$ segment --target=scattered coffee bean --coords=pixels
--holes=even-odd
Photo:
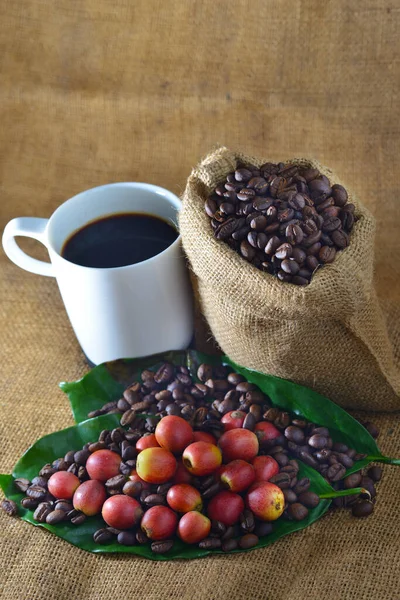
[[[82,513],[78,512],[78,514],[74,516],[70,519],[71,523],[78,526],[79,525],[81,525],[85,520],[86,522],[86,515]]]
[[[367,500],[362,500],[355,503],[352,508],[352,515],[359,518],[366,517],[367,517],[372,514],[372,513],[374,509],[374,505],[371,501]]]
[[[119,544],[127,546],[131,546],[136,544],[136,537],[134,533],[129,531],[120,531],[117,536],[117,540]]]
[[[95,543],[101,544],[105,544],[113,539],[113,534],[106,529],[107,528],[103,528],[98,530],[93,534],[93,539]]]
[[[12,500],[6,498],[6,499],[2,500],[1,505],[2,510],[8,515],[11,516],[16,516],[18,513],[18,508],[15,502]]]
[[[28,479],[24,478],[17,478],[14,480],[14,484],[15,486],[20,492],[25,493],[31,484],[31,483]]]
[[[301,493],[300,493],[298,497],[298,502],[311,509],[317,507],[320,501],[319,495],[314,492],[310,491],[306,491]]]
[[[221,540],[220,538],[216,538],[208,537],[203,540],[198,544],[200,548],[205,549],[211,549],[220,548],[222,544]]]
[[[229,552],[237,549],[239,545],[237,540],[235,539],[229,539],[224,541],[223,540],[221,547],[224,552]]]
[[[56,509],[47,514],[46,519],[46,523],[53,525],[56,524],[65,519],[66,514],[64,510]]]
[[[378,466],[371,466],[367,471],[367,476],[374,482],[378,482],[381,480],[382,476],[382,468]]]
[[[243,549],[249,549],[254,547],[258,544],[259,540],[258,536],[252,533],[248,533],[244,535],[239,539],[239,547]]]
[[[308,515],[308,509],[302,504],[298,502],[292,504],[290,504],[287,510],[288,512],[289,517],[297,521],[301,521],[305,519]]]

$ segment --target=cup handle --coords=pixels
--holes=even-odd
[[[2,242],[4,250],[9,259],[18,266],[30,272],[46,276],[54,276],[53,267],[51,263],[38,260],[30,256],[21,250],[15,239],[16,236],[21,236],[34,238],[42,243],[47,247],[45,231],[48,221],[48,219],[32,217],[21,217],[11,220],[6,226],[3,233]]]

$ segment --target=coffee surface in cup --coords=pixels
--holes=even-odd
[[[63,245],[61,255],[67,260],[78,265],[97,268],[109,268],[125,266],[141,262],[159,254],[167,248],[175,241],[179,234],[173,225],[156,216],[139,213],[125,213],[106,216],[87,224],[72,234]]]

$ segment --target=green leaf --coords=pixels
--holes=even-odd
[[[114,414],[102,416],[87,420],[74,426],[48,435],[40,439],[28,449],[18,462],[15,467],[12,475],[0,475],[0,485],[6,496],[17,503],[19,507],[19,514],[22,519],[36,526],[45,528],[59,537],[84,550],[99,553],[119,553],[123,552],[140,555],[153,560],[188,559],[201,557],[210,554],[221,553],[221,550],[204,550],[194,546],[190,546],[178,540],[175,541],[173,548],[168,554],[160,555],[152,553],[149,546],[123,546],[114,542],[107,545],[98,545],[93,542],[93,533],[98,529],[105,526],[104,522],[100,516],[88,518],[82,525],[76,526],[68,522],[62,522],[52,526],[44,523],[37,523],[33,518],[33,511],[22,508],[20,502],[24,495],[17,490],[13,484],[14,478],[23,477],[30,479],[37,475],[42,466],[64,455],[68,451],[73,449],[78,450],[87,442],[96,441],[102,429],[111,429],[119,425],[118,416]],[[309,511],[308,517],[301,522],[287,521],[281,518],[273,524],[274,530],[271,534],[261,539],[257,547],[264,547],[269,545],[286,535],[302,529],[319,519],[328,509],[331,501],[324,498],[315,509]],[[334,494],[334,490],[329,485],[317,472],[299,461],[300,469],[299,473],[301,477],[309,477],[311,481],[311,490],[319,494]]]

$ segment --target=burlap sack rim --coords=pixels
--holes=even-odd
[[[192,171],[183,194],[183,206],[180,216],[180,222],[184,222],[186,208],[185,199],[189,193],[196,198],[196,203],[191,202],[191,210],[196,209],[196,219],[200,220],[202,227],[197,231],[198,247],[198,254],[190,257],[193,270],[203,282],[214,285],[219,278],[223,278],[225,288],[228,284],[237,290],[240,282],[240,273],[246,272],[246,280],[241,297],[241,302],[252,310],[256,316],[265,318],[267,310],[273,319],[281,313],[287,319],[296,319],[299,313],[304,314],[304,307],[312,304],[314,314],[321,318],[338,318],[343,321],[343,310],[349,317],[354,313],[361,310],[369,299],[371,280],[373,253],[371,253],[371,260],[362,270],[357,259],[358,252],[363,252],[362,237],[363,232],[369,233],[370,244],[374,242],[375,223],[371,214],[359,201],[356,195],[348,189],[349,199],[356,207],[356,214],[359,219],[354,227],[350,246],[338,254],[334,263],[325,266],[316,272],[309,286],[304,287],[289,285],[280,281],[268,273],[264,273],[248,263],[226,244],[215,239],[207,216],[204,210],[204,202],[217,183],[216,181],[207,182],[201,172],[203,167],[209,167],[214,162],[225,160],[227,164],[226,174],[235,168],[239,162],[252,163],[258,166],[272,159],[259,158],[232,151],[224,146],[220,146],[207,154]],[[342,184],[340,179],[328,168],[311,158],[295,158],[284,161],[285,164],[294,163],[317,168],[330,179],[332,183]],[[326,293],[333,285],[340,290],[341,303],[337,302],[333,294]],[[210,268],[207,274],[201,267],[206,257]],[[260,286],[268,289],[268,295],[259,295]],[[348,286],[349,277],[352,281],[353,292],[349,295]],[[231,268],[220,270],[230,264]],[[249,280],[254,283],[254,288],[249,284]],[[185,235],[182,240],[185,249]],[[353,293],[356,286],[358,293]]]

